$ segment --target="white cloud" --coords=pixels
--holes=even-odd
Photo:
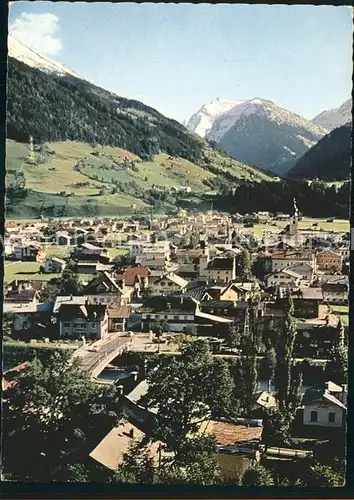
[[[62,48],[62,43],[60,38],[57,34],[60,28],[59,18],[53,14],[48,13],[38,14],[23,13],[9,25],[9,34],[22,43],[31,49],[36,50],[49,56],[53,56],[59,53]]]

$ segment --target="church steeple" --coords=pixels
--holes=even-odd
[[[293,200],[293,204],[294,210],[293,214],[290,219],[289,228],[289,234],[292,235],[296,235],[296,234],[298,230],[298,217],[299,213],[295,197]]]
[[[33,137],[31,136],[30,135],[29,153],[28,157],[27,158],[27,163],[34,164],[36,164],[36,160],[35,156],[34,151]]]

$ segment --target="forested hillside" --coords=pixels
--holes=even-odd
[[[289,173],[289,177],[300,179],[319,179],[327,181],[340,181],[350,178],[351,152],[351,142],[352,128],[350,123],[335,129],[321,140],[301,157],[293,168]]]
[[[329,186],[322,182],[315,182],[309,183],[305,181],[282,181],[277,183],[262,182],[255,184],[245,184],[240,186],[226,196],[218,196],[214,206],[222,210],[227,210],[233,213],[250,213],[260,211],[268,211],[274,213],[279,212],[292,213],[293,207],[293,199],[296,198],[298,206],[304,215],[314,217],[337,217],[345,219],[349,219],[350,186],[349,182],[345,183],[340,187],[333,185]]]
[[[30,134],[38,142],[48,142],[72,140],[120,147],[134,153],[143,159],[152,159],[153,155],[161,152],[195,161],[201,159],[206,143],[189,132],[180,124],[163,116],[155,110],[139,102],[122,98],[82,80],[71,77],[58,77],[46,74],[12,58],[8,59],[8,87],[7,134],[8,138],[27,142]]]

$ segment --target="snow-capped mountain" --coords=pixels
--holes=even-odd
[[[352,121],[352,99],[347,99],[340,107],[325,111],[313,118],[312,122],[330,131]]]
[[[216,142],[223,150],[236,159],[279,174],[285,174],[305,152],[327,134],[327,130],[292,112],[278,106],[272,101],[257,97],[253,99],[242,101],[223,100],[229,104],[223,109],[218,104],[219,100],[214,101],[201,109],[197,114],[192,117],[188,124],[188,129],[199,134],[201,129],[200,123],[202,117],[209,126],[204,128],[204,134],[207,139]],[[210,114],[205,113],[204,108],[218,111]],[[195,118],[199,114],[200,119],[199,124]]]
[[[237,105],[243,101],[239,101],[230,99],[217,98],[217,99],[207,104],[202,106],[196,113],[192,115],[190,119],[185,121],[184,125],[185,125],[187,129],[197,134],[204,138],[211,128],[215,120],[220,116],[229,111]]]
[[[79,79],[81,77],[68,68],[44,55],[37,52],[27,47],[10,35],[8,38],[8,55],[26,64],[31,67],[36,68],[44,72],[57,75],[58,76],[72,76]]]

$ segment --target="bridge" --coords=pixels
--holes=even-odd
[[[80,359],[83,370],[87,372],[92,378],[96,378],[111,361],[128,349],[132,342],[132,338],[114,333],[103,339],[99,340],[92,344],[83,346],[75,351],[73,357]]]

